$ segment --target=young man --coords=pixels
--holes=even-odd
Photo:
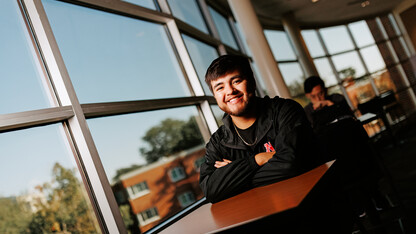
[[[328,95],[324,82],[320,77],[316,76],[312,76],[305,80],[304,85],[304,89],[306,96],[310,101],[310,103],[304,107],[307,116],[313,127],[317,131],[326,126],[334,121],[339,121],[345,119],[355,119],[355,117],[344,97],[340,94],[336,94]]]
[[[327,155],[330,157],[327,160],[337,159],[339,179],[339,185],[351,188],[348,192],[350,196],[351,204],[355,211],[359,215],[363,215],[365,210],[372,213],[371,199],[375,200],[379,206],[383,206],[385,202],[378,190],[377,183],[380,176],[380,170],[376,167],[376,163],[372,157],[372,152],[369,143],[369,138],[361,123],[356,119],[352,111],[343,96],[339,94],[328,95],[323,81],[320,77],[312,76],[305,80],[304,85],[305,93],[310,102],[304,109],[309,119],[318,138],[323,145]],[[369,183],[362,183],[367,180]]]
[[[213,93],[219,107],[225,112],[223,119],[224,124],[214,133],[206,147],[205,163],[202,164],[200,172],[200,185],[208,201],[214,203],[252,188],[269,184],[298,175],[313,168],[321,163],[318,159],[320,155],[313,132],[302,108],[298,103],[292,100],[276,97],[272,99],[268,97],[260,98],[255,95],[256,85],[250,65],[247,59],[239,56],[226,55],[218,58],[212,62],[207,71],[205,80]]]

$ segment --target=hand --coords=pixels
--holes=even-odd
[[[334,103],[332,101],[328,100],[323,100],[321,101],[320,101],[313,103],[313,106],[314,110],[325,107],[326,106],[332,106]]]
[[[231,161],[227,159],[223,159],[223,161],[216,161],[214,166],[217,168],[220,168],[227,165],[232,162],[233,161]]]
[[[272,158],[275,153],[276,152],[262,152],[264,153],[260,153],[256,155],[255,156],[256,163],[260,166],[262,166],[266,163]]]

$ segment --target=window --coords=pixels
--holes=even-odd
[[[294,62],[292,63],[279,63],[279,69],[281,72],[286,84],[287,85],[292,96],[296,96],[301,94],[304,92],[303,89],[303,83],[305,78],[302,69],[299,64],[300,63]]]
[[[157,24],[91,9],[57,1],[45,0],[44,5],[53,31],[78,97],[81,103],[107,102],[190,96],[190,92],[165,29],[162,25]]]
[[[195,159],[194,165],[195,169],[199,172],[201,166],[205,161],[205,157],[202,157],[198,158],[196,161]]]
[[[129,197],[132,199],[137,198],[144,195],[149,193],[150,192],[147,184],[146,181],[144,181],[139,183],[138,183],[128,188]]]
[[[206,24],[196,0],[167,0],[173,15],[183,21],[202,31],[207,34],[209,34],[208,28],[207,28]]]
[[[292,46],[285,32],[281,31],[267,30],[265,30],[265,35],[273,53],[275,60],[279,61],[290,60],[296,60],[297,58]]]
[[[194,67],[204,90],[207,95],[212,94],[209,88],[205,82],[205,76],[206,70],[214,59],[216,59],[219,55],[215,48],[197,40],[186,35],[182,35],[186,46],[191,58]]]
[[[385,64],[379,50],[376,45],[372,45],[374,46],[367,47],[360,50],[361,53],[364,61],[370,73],[373,73],[381,70],[385,68]]]
[[[123,1],[138,5],[144,7],[154,10],[157,10],[155,3],[153,0],[121,0]]]
[[[0,36],[0,62],[0,114],[33,110],[45,108],[52,106],[51,102],[45,92],[48,88],[47,81],[42,66],[39,62],[37,56],[21,13],[17,1],[0,1]]]
[[[59,227],[65,226],[67,231],[73,233],[100,233],[100,229],[76,164],[74,156],[61,124],[54,124],[45,126],[9,132],[0,134],[1,157],[4,163],[0,163],[0,176],[2,180],[0,190],[0,215],[0,227],[8,227],[8,230],[14,233],[32,233],[53,232],[50,222],[54,222]]]
[[[173,206],[178,202],[175,195],[177,188],[175,181],[185,178],[185,170],[190,171],[188,180],[183,184],[198,184],[198,177],[192,162],[205,154],[204,148],[205,144],[200,131],[201,118],[196,107],[190,106],[189,107],[175,108],[99,118],[88,119],[87,122],[96,146],[107,177],[111,184],[115,194],[119,191],[123,191],[130,196],[129,206],[134,207],[141,206],[143,199],[150,205],[156,207],[169,206],[173,208],[158,210],[158,220],[140,228],[140,232],[144,232],[150,228],[168,218],[173,214],[181,211],[181,207]],[[133,216],[124,220],[126,226],[139,221],[135,220],[139,210],[131,208],[135,212]],[[203,195],[202,191],[198,188],[194,190],[196,198],[201,199]],[[183,165],[183,167],[169,172],[178,165]],[[120,208],[125,204],[118,203]]]
[[[157,208],[155,207],[153,207],[137,214],[137,216],[139,220],[139,224],[140,226],[144,226],[152,222],[156,221],[160,219]]]
[[[333,54],[345,51],[351,50],[355,47],[354,46],[346,28],[347,27],[343,25],[341,26],[337,26],[333,27],[325,28],[319,30],[322,36],[324,42],[330,54]]]
[[[219,34],[221,41],[228,45],[236,50],[239,50],[233,34],[229,24],[226,18],[210,7],[209,6],[209,10],[214,22]]]
[[[188,206],[194,202],[195,202],[195,198],[194,194],[190,191],[186,191],[188,192],[183,193],[178,196],[178,199],[180,203],[181,207],[183,207],[183,208]]]
[[[174,168],[169,171],[169,175],[172,182],[176,182],[181,180],[185,178],[186,176],[185,172],[183,168],[184,167],[176,167]]]
[[[341,79],[343,79],[349,77],[357,78],[362,76],[365,75],[365,70],[363,65],[357,53],[358,52],[352,51],[354,52],[350,52],[337,55],[332,57],[333,62],[337,71],[338,72]]]
[[[323,56],[325,55],[325,53],[318,36],[315,30],[302,30],[301,33],[304,39],[306,45],[310,54],[312,58]]]
[[[366,22],[364,21],[360,21],[349,24],[348,26],[358,47],[361,47],[373,44],[375,43],[374,39],[370,31]]]
[[[335,76],[334,72],[328,60],[329,59],[325,57],[323,58],[315,59],[314,62],[315,65],[321,78],[324,80],[325,84],[326,87],[330,86],[335,85],[338,83]]]

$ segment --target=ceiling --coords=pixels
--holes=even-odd
[[[266,28],[281,28],[281,19],[282,15],[293,12],[296,20],[301,28],[316,28],[343,24],[363,19],[371,18],[378,15],[390,12],[406,0],[367,0],[370,3],[363,8],[362,5],[366,0],[320,0],[314,3],[310,0],[251,0],[252,3],[262,25]],[[229,9],[227,0],[211,0],[217,5]]]

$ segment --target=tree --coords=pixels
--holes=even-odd
[[[149,147],[142,147],[139,149],[140,153],[144,156],[147,162],[150,163],[157,161],[159,158],[177,153],[183,150],[188,149],[203,143],[203,139],[200,133],[196,122],[195,117],[192,116],[188,121],[178,120],[168,118],[162,121],[160,124],[149,129],[143,137],[142,139],[147,142]]]
[[[31,219],[31,216],[30,212],[27,212],[27,207],[20,203],[13,197],[8,198],[2,197],[0,200],[0,233],[29,233],[27,228],[29,223]]]
[[[344,69],[339,71],[339,74],[341,79],[350,78],[355,78],[356,70],[354,68],[350,67]]]
[[[89,209],[80,184],[74,174],[74,170],[67,169],[56,163],[52,169],[53,179],[51,183],[46,183],[39,187],[40,192],[44,193],[47,197],[46,201],[38,204],[37,211],[33,216],[32,220],[29,225],[30,233],[48,233],[52,232],[75,233],[96,233],[96,226],[95,222],[89,214]]]

